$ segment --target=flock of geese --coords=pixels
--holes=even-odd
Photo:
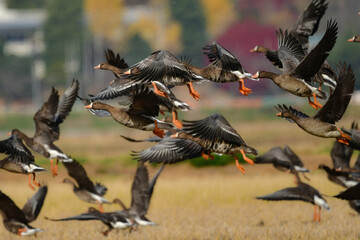
[[[212,153],[233,155],[237,167],[243,174],[246,168],[238,162],[238,153],[249,164],[271,163],[277,168],[289,171],[294,174],[297,187],[288,188],[257,198],[265,200],[301,200],[315,204],[314,221],[320,221],[320,208],[331,210],[321,193],[301,180],[298,172],[308,172],[301,160],[288,146],[271,148],[267,153],[252,160],[245,155],[257,155],[258,151],[247,144],[240,135],[221,114],[217,113],[200,120],[179,120],[177,110],[188,111],[192,108],[173,94],[171,88],[178,85],[186,85],[192,97],[199,101],[200,95],[192,84],[208,81],[221,83],[239,81],[239,93],[246,96],[253,91],[245,86],[244,79],[258,81],[262,78],[268,78],[281,88],[294,95],[307,98],[310,105],[318,111],[314,116],[310,116],[290,106],[283,104],[276,106],[278,116],[298,125],[303,130],[314,136],[336,139],[331,155],[334,164],[333,169],[323,164],[318,167],[326,171],[330,180],[348,189],[335,197],[350,200],[351,207],[360,211],[359,195],[360,165],[358,161],[353,169],[348,165],[354,148],[360,150],[360,133],[355,122],[350,129],[340,128],[334,124],[340,120],[348,107],[355,84],[355,77],[351,66],[341,61],[335,70],[326,60],[337,39],[338,26],[336,20],[328,20],[324,36],[314,48],[309,48],[309,37],[316,32],[328,5],[325,0],[313,0],[290,29],[277,31],[278,49],[274,50],[261,46],[256,46],[251,52],[263,53],[266,57],[281,73],[260,70],[253,74],[247,72],[233,54],[215,42],[204,47],[204,52],[211,64],[201,68],[192,65],[190,59],[185,57],[178,59],[166,50],[158,50],[143,60],[130,66],[120,56],[109,49],[105,51],[107,62],[97,65],[94,69],[111,70],[115,77],[105,89],[86,98],[78,96],[80,82],[74,79],[60,100],[58,91],[53,88],[48,99],[34,115],[35,133],[32,138],[17,129],[12,130],[9,138],[0,142],[0,152],[7,155],[0,163],[0,168],[12,172],[28,175],[28,186],[33,190],[39,188],[35,195],[27,202],[21,211],[7,195],[0,191],[0,210],[5,228],[9,231],[20,236],[34,234],[44,230],[28,225],[38,217],[47,193],[47,186],[41,186],[36,180],[36,174],[47,170],[37,165],[30,149],[50,159],[52,175],[56,177],[58,163],[62,162],[71,178],[66,178],[62,181],[71,185],[76,196],[81,200],[98,205],[99,211],[92,206],[87,212],[75,216],[57,219],[46,218],[53,221],[86,220],[99,220],[108,227],[102,234],[107,235],[113,228],[134,229],[139,225],[145,226],[156,224],[146,217],[155,184],[165,165],[201,156],[206,159],[213,159]],[[77,97],[91,113],[99,117],[110,117],[124,126],[145,131],[153,131],[154,137],[142,140],[133,139],[123,136],[127,140],[134,142],[148,141],[157,143],[150,148],[132,153],[138,164],[131,190],[132,198],[130,207],[126,207],[120,199],[108,200],[104,197],[107,191],[106,187],[99,183],[93,183],[88,177],[84,167],[53,143],[60,137],[60,125],[69,114]],[[161,163],[162,165],[150,182],[145,162]],[[114,212],[104,212],[103,204],[118,203],[122,209]],[[105,101],[121,98],[126,97],[126,104],[120,107],[111,105]],[[316,100],[328,98],[324,106]],[[359,37],[355,36],[348,41],[359,41]],[[165,119],[158,119],[159,114],[164,115]],[[165,117],[167,112],[172,116]]]

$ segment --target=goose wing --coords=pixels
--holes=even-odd
[[[65,90],[64,94],[59,103],[55,114],[54,121],[57,125],[58,124],[62,123],[69,114],[70,113],[79,91],[79,81],[75,79],[73,79],[71,85]]]
[[[145,215],[147,211],[149,204],[150,200],[149,187],[149,179],[147,167],[142,163],[144,162],[139,162],[138,165],[133,182],[131,192],[132,198],[131,202],[130,211],[140,216]]]
[[[202,146],[211,144],[215,142],[224,142],[232,144],[239,145],[245,144],[244,140],[241,137],[236,131],[229,123],[221,114],[214,114],[202,120],[194,121],[185,121],[184,119],[183,130],[188,134],[193,135],[193,136],[201,139],[204,143]]]
[[[23,211],[29,223],[35,220],[36,220],[42,208],[48,190],[47,186],[42,186],[44,187],[39,188],[37,192],[28,200],[24,206],[22,211]]]
[[[340,63],[339,68],[338,66],[339,72],[337,79],[337,85],[333,94],[329,98],[325,105],[315,114],[314,118],[320,119],[321,121],[333,124],[341,119],[345,111],[346,110],[351,99],[352,94],[354,90],[355,84],[355,76],[352,69],[350,65],[348,66],[344,63]]]
[[[172,138],[168,137],[163,139],[162,141],[152,147],[147,149],[140,152],[133,152],[132,156],[133,155],[136,160],[144,162],[149,161],[147,162],[153,163],[151,162],[157,163],[170,164],[189,159],[200,157],[203,149],[200,145],[195,142],[191,140],[185,139]]]
[[[68,172],[68,175],[74,179],[75,179],[78,184],[80,189],[85,189],[93,193],[97,193],[97,192],[93,183],[89,178],[83,166],[78,162],[74,159],[70,162],[63,162],[63,163],[66,168]]]
[[[5,140],[1,141],[0,142],[0,153],[3,153],[9,155],[9,159],[10,158],[14,161],[26,164],[34,163],[34,157],[28,148],[23,144],[22,140],[15,135],[12,135],[11,137]]]

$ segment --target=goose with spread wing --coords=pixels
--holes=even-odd
[[[32,227],[32,226],[28,224],[36,220],[40,212],[47,194],[47,186],[43,186],[27,201],[22,210],[16,206],[16,204],[6,195],[0,191],[0,213],[3,218],[3,223],[6,229],[10,232],[16,234],[20,236],[25,236],[35,234],[44,230],[37,228]]]
[[[319,137],[328,138],[335,138],[341,143],[348,144],[351,139],[350,133],[335,126],[334,124],[341,119],[347,108],[354,90],[355,82],[355,77],[352,68],[344,63],[339,65],[338,69],[337,84],[335,91],[329,98],[325,105],[312,117],[309,116],[291,107],[287,107],[286,105],[278,105],[277,110],[280,112],[275,115],[284,118],[291,122],[295,122],[298,126],[308,133]]]
[[[127,71],[123,74],[129,74],[133,81],[125,86],[123,87],[131,87],[132,84],[138,84],[153,85],[155,93],[162,96],[166,96],[166,93],[159,91],[155,82],[157,81],[167,86],[186,85],[188,88],[191,96],[198,100],[200,99],[200,94],[195,91],[193,87],[192,82],[197,82],[205,79],[200,76],[195,74],[187,69],[182,62],[181,62],[173,55],[169,51],[163,50],[159,50],[154,52],[148,57],[141,61],[129,67]]]
[[[92,207],[90,207],[87,213],[85,213],[71,217],[66,218],[56,219],[45,217],[47,220],[56,221],[69,221],[73,220],[84,221],[96,220],[100,221],[105,224],[108,228],[108,229],[102,232],[101,232],[104,236],[108,236],[109,232],[113,229],[125,229],[133,226],[134,224],[129,218],[129,217],[127,213],[123,211],[105,212],[103,213]]]
[[[330,212],[330,208],[326,200],[322,196],[320,192],[311,186],[301,181],[296,170],[291,172],[294,173],[297,180],[296,182],[297,186],[283,189],[267,195],[259,197],[256,197],[256,199],[272,201],[293,200],[298,200],[308,202],[315,205],[314,216],[314,221],[320,222],[321,218],[321,208],[324,208]],[[316,213],[318,208],[318,214]]]
[[[298,18],[295,24],[290,28],[289,33],[298,41],[301,46],[303,53],[306,54],[309,52],[309,37],[314,35],[318,28],[321,19],[325,13],[328,5],[325,0],[313,0],[301,14]],[[331,65],[326,61],[325,61],[316,75],[314,80],[318,81],[320,85],[323,83],[333,89],[336,87],[336,83],[334,80],[334,72]],[[273,50],[263,46],[255,46],[250,52],[264,53],[268,60],[273,63],[273,65],[281,69],[283,68],[283,65],[279,58],[279,54],[277,50]]]
[[[12,134],[10,138],[6,139],[7,140],[0,141],[0,152],[8,155],[7,157],[0,161],[0,168],[1,168],[10,172],[19,173],[28,175],[28,185],[31,189],[35,190],[34,185],[40,188],[40,184],[35,181],[36,173],[45,171],[47,170],[35,164],[34,158],[32,154],[29,149],[25,146],[20,138],[16,134]]]
[[[337,33],[338,29],[336,21],[329,20],[327,24],[327,28],[323,37],[313,50],[309,54],[305,56],[300,44],[293,36],[286,31],[285,32],[281,31],[277,32],[279,49],[278,51],[278,55],[283,67],[281,75],[267,71],[259,71],[252,76],[255,78],[268,78],[281,88],[299,97],[307,97],[310,105],[317,110],[323,106],[315,99],[317,98],[326,99],[326,93],[311,85],[312,78],[319,70],[331,50],[335,44],[337,37]],[[314,101],[311,101],[310,97],[314,97]]]
[[[132,102],[130,106],[125,108],[118,108],[108,104],[96,101],[84,107],[88,109],[99,110],[105,110],[109,112],[115,121],[127,127],[140,129],[146,131],[153,131],[154,134],[161,137],[165,134],[163,129],[167,129],[166,130],[174,128],[174,124],[161,121],[156,118],[159,113],[159,104],[158,99],[155,93],[146,87],[142,87],[134,90],[132,96]]]
[[[164,170],[164,165],[161,166],[150,182],[149,181],[148,171],[146,166],[142,162],[137,164],[138,166],[134,178],[131,191],[131,204],[130,208],[126,208],[125,204],[121,200],[117,198],[113,200],[113,203],[118,203],[122,207],[124,211],[128,212],[132,217],[136,223],[142,226],[151,226],[156,224],[147,218],[146,215],[149,207],[155,184],[160,174]]]
[[[79,163],[74,158],[72,162],[64,162],[64,165],[68,171],[68,175],[74,179],[78,185],[77,187],[71,179],[65,178],[62,182],[72,184],[74,193],[78,196],[79,200],[80,199],[87,202],[97,204],[101,212],[104,212],[102,204],[110,204],[112,203],[103,197],[107,191],[106,187],[99,183],[94,184],[90,179],[87,174],[84,167]]]
[[[256,158],[254,162],[256,164],[264,164],[271,163],[276,168],[283,171],[285,170],[289,170],[293,167],[295,171],[300,172],[310,172],[309,170],[305,168],[303,163],[302,161],[289,146],[285,145],[284,148],[279,147],[279,146],[271,148],[270,150],[261,156],[257,157]]]
[[[59,102],[59,96],[58,91],[53,88],[48,99],[36,113],[34,116],[34,120],[36,129],[35,133],[33,137],[29,137],[24,133],[17,129],[12,130],[12,134],[16,135],[22,139],[28,147],[46,157],[50,159],[53,176],[57,176],[57,170],[58,162],[73,161],[59,148],[53,142],[59,139],[60,133],[59,125],[63,122],[70,112],[75,101],[79,88],[79,84],[78,80],[73,79],[72,83],[66,90],[61,100]],[[56,165],[53,167],[53,160],[56,159]]]
[[[243,174],[245,169],[239,162],[236,153],[241,153],[245,161],[253,165],[253,161],[244,154],[248,154],[257,155],[257,150],[247,145],[245,142],[233,127],[229,123],[223,115],[219,114],[213,114],[208,117],[204,119],[196,121],[185,121],[184,119],[183,129],[172,136],[173,138],[177,138],[188,139],[193,141],[200,145],[204,150],[201,155],[206,159],[208,159],[211,152],[223,154],[229,154],[235,158],[237,167]]]
[[[119,78],[127,71],[128,65],[123,58],[121,58],[119,53],[116,54],[116,57],[114,53],[111,49],[107,49],[106,51],[105,49],[105,54],[107,62],[101,63],[95,66],[94,69],[97,69],[108,70],[112,71],[116,78]]]
[[[245,87],[244,83],[244,79],[250,79],[256,81],[260,80],[257,78],[252,78],[252,74],[245,71],[237,58],[229,51],[216,42],[211,43],[213,44],[206,45],[203,49],[205,54],[209,58],[210,64],[203,68],[199,68],[192,65],[187,61],[183,61],[184,65],[190,70],[197,75],[214,82],[221,82],[219,83],[239,81],[239,92],[246,96],[253,91],[250,89]]]

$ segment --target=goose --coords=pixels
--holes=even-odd
[[[164,169],[164,165],[161,166],[150,182],[149,181],[148,171],[146,166],[141,162],[140,162],[137,167],[132,186],[131,193],[132,198],[131,200],[131,204],[130,208],[126,208],[125,204],[121,200],[117,198],[112,201],[118,204],[123,208],[123,211],[128,212],[130,216],[133,216],[134,221],[141,226],[152,226],[156,224],[150,220],[145,216],[149,207],[154,187],[158,178],[160,174]]]
[[[348,42],[354,42],[359,43],[360,41],[360,36],[358,35],[353,36],[352,38],[348,39]]]
[[[36,220],[40,212],[47,194],[47,186],[42,186],[44,187],[39,188],[37,192],[27,201],[22,210],[18,208],[14,202],[6,195],[0,191],[0,213],[3,219],[3,223],[6,229],[10,232],[16,234],[20,236],[25,236],[35,234],[44,231],[43,229],[33,227],[28,224]]]
[[[308,202],[315,205],[314,214],[314,221],[321,222],[321,208],[324,208],[330,212],[330,208],[326,200],[322,196],[320,192],[311,186],[301,181],[296,171],[292,171],[297,179],[297,187],[292,187],[286,188],[264,196],[256,197],[256,199],[272,201],[291,200],[298,200]],[[318,213],[316,212],[318,208]]]
[[[50,159],[52,174],[56,177],[58,162],[60,161],[64,162],[73,160],[60,150],[53,142],[59,139],[60,133],[59,125],[63,122],[70,112],[75,101],[79,88],[79,84],[78,80],[73,79],[72,83],[66,90],[61,100],[59,102],[59,96],[58,91],[53,88],[51,93],[48,99],[36,113],[33,118],[34,120],[36,129],[33,138],[29,137],[24,133],[17,129],[12,130],[12,134],[21,138],[29,148],[42,155]],[[57,159],[55,166],[53,166],[53,159]]]
[[[105,212],[101,204],[107,203],[105,204],[110,204],[112,203],[103,197],[107,191],[106,187],[99,183],[94,184],[89,178],[84,168],[80,163],[79,163],[74,158],[72,162],[65,162],[63,163],[67,171],[69,176],[71,177],[77,182],[78,186],[71,180],[67,178],[63,179],[63,183],[67,183],[73,186],[73,190],[77,197],[82,200],[86,202],[97,204],[101,212]]]
[[[304,10],[290,29],[289,32],[301,45],[304,54],[309,53],[309,37],[314,35],[318,28],[320,21],[328,7],[328,3],[325,2],[325,0],[312,0],[310,4]],[[329,87],[331,92],[336,87],[336,83],[334,80],[334,72],[331,65],[325,60],[319,71],[315,76],[315,80],[319,82],[321,87],[323,83]],[[269,61],[273,63],[277,68],[282,69],[283,68],[282,64],[278,56],[278,51],[269,49],[269,48],[259,45],[250,50],[250,52],[264,53]]]
[[[257,150],[247,145],[245,142],[237,132],[221,114],[215,113],[204,119],[196,121],[185,121],[184,119],[183,129],[172,135],[173,138],[177,138],[188,139],[193,141],[200,145],[200,146],[207,151],[202,151],[202,155],[206,160],[211,156],[208,154],[212,152],[222,154],[229,154],[235,158],[237,167],[243,174],[245,171],[244,167],[239,163],[237,158],[236,153],[241,153],[245,161],[252,165],[253,165],[253,161],[244,154],[250,154],[257,155]]]
[[[354,90],[355,82],[355,77],[351,65],[348,66],[344,63],[339,65],[338,69],[339,73],[337,79],[337,85],[335,90],[326,103],[323,108],[318,111],[313,117],[311,117],[291,107],[287,107],[286,105],[279,105],[276,109],[280,112],[275,115],[284,118],[291,122],[295,122],[298,126],[308,133],[319,137],[328,138],[335,138],[340,142],[347,144],[350,139],[351,141],[350,133],[337,127],[333,124],[341,119],[351,99],[351,96]]]
[[[267,71],[259,71],[251,77],[256,78],[268,78],[281,88],[299,97],[307,97],[310,105],[317,110],[323,106],[315,99],[317,98],[326,99],[326,93],[319,89],[311,85],[311,79],[318,71],[329,54],[328,52],[332,49],[336,42],[338,29],[336,21],[329,20],[327,24],[327,28],[323,37],[317,45],[308,55],[304,56],[301,46],[295,38],[285,30],[285,32],[281,31],[277,32],[279,49],[278,54],[280,60],[283,66],[283,72],[279,74]],[[309,98],[314,96],[314,102]]]
[[[134,224],[129,218],[128,214],[127,213],[122,211],[106,212],[103,213],[92,207],[90,207],[87,213],[85,213],[71,217],[66,218],[56,219],[45,217],[45,219],[52,221],[67,221],[74,220],[83,221],[96,220],[100,221],[105,224],[108,228],[108,229],[102,232],[101,232],[104,236],[108,236],[109,232],[113,229],[125,229],[133,226]]]
[[[130,106],[126,108],[117,108],[111,105],[101,102],[95,101],[84,107],[88,109],[99,110],[105,110],[109,112],[115,121],[127,127],[141,129],[139,130],[152,131],[157,136],[161,137],[165,134],[163,129],[171,129],[175,126],[171,123],[168,123],[161,121],[156,118],[159,112],[159,108],[158,99],[155,93],[151,91],[147,88],[142,87],[133,91],[132,98],[132,102]]]
[[[106,51],[105,49],[105,54],[107,62],[101,63],[95,66],[94,69],[108,70],[112,71],[116,78],[120,78],[126,71],[129,66],[128,65],[123,58],[120,57],[119,53],[116,54],[116,57],[114,53],[111,49],[107,49]]]
[[[207,45],[203,49],[205,54],[209,58],[210,64],[203,68],[199,68],[191,65],[190,60],[184,60],[183,62],[186,67],[191,71],[197,75],[214,82],[222,82],[220,83],[239,81],[239,92],[246,96],[253,91],[250,89],[245,87],[244,82],[244,78],[252,80],[258,81],[258,78],[252,78],[252,74],[245,71],[237,58],[231,53],[219,44],[216,41],[211,44]]]
[[[29,149],[25,146],[20,138],[16,135],[12,134],[10,138],[6,139],[7,140],[0,141],[0,152],[9,155],[0,161],[0,168],[10,172],[19,173],[28,175],[28,185],[33,191],[36,188],[33,185],[40,187],[40,184],[35,181],[36,174],[47,170],[35,164],[34,158],[32,154]]]
[[[285,145],[283,149],[279,146],[271,148],[270,150],[261,156],[255,158],[254,164],[261,164],[272,163],[274,167],[282,171],[289,170],[293,167],[295,171],[300,172],[310,172],[309,170],[305,168],[303,163],[299,157],[295,154],[289,146]]]
[[[129,67],[127,71],[123,74],[129,74],[132,80],[132,84],[123,87],[125,88],[131,86],[134,84],[140,84],[153,85],[155,93],[162,96],[166,96],[167,95],[158,89],[155,80],[165,85],[186,85],[188,88],[191,96],[196,100],[200,100],[200,94],[195,91],[193,87],[192,82],[198,82],[206,80],[200,76],[193,73],[186,68],[182,62],[181,62],[173,55],[169,51],[163,50],[159,50],[154,52],[148,57],[141,61]]]

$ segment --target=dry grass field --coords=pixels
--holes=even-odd
[[[148,217],[159,225],[154,227],[140,227],[134,232],[113,230],[107,239],[360,239],[360,217],[349,207],[347,202],[327,197],[332,212],[322,211],[322,222],[313,223],[313,205],[303,202],[270,202],[255,200],[255,196],[261,196],[286,187],[294,186],[293,176],[276,170],[271,166],[245,166],[246,171],[244,175],[237,170],[234,163],[223,167],[212,167],[196,168],[186,163],[166,166],[158,180],[150,207]],[[136,163],[129,160],[129,150],[141,150],[152,144],[129,144],[118,136],[121,134],[138,138],[150,136],[151,134],[121,127],[90,131],[78,131],[76,123],[72,129],[63,128],[61,140],[57,143],[70,155],[80,160],[85,161],[84,165],[92,179],[104,183],[108,188],[107,199],[120,198],[126,203],[130,204],[130,190]],[[305,166],[314,171],[308,174],[311,181],[305,181],[326,195],[334,195],[343,189],[328,181],[324,173],[316,169],[320,163],[330,164],[329,152],[334,140],[313,137],[303,132],[293,124],[275,118],[269,121],[265,120],[234,122],[234,126],[249,145],[254,147],[263,153],[273,146],[288,144],[304,160]],[[101,232],[107,227],[98,221],[80,222],[76,221],[62,222],[50,222],[43,217],[58,218],[67,217],[86,212],[88,207],[93,205],[81,201],[74,195],[70,186],[60,183],[66,175],[65,169],[60,165],[59,169],[60,175],[53,179],[49,173],[39,174],[38,179],[49,186],[49,191],[43,208],[38,219],[32,225],[46,230],[36,236],[31,236],[27,239],[62,239],[66,240],[77,239],[103,239]],[[26,201],[34,192],[27,187],[27,177],[1,171],[0,178],[1,190],[12,198],[20,208]],[[352,120],[359,116],[354,106],[339,126],[349,126]],[[10,233],[0,224],[0,240],[18,239],[19,237]],[[48,161],[36,155],[41,166],[49,167]],[[105,210],[110,211],[118,209],[117,205],[104,205]],[[157,168],[150,165],[150,177],[154,174]]]

